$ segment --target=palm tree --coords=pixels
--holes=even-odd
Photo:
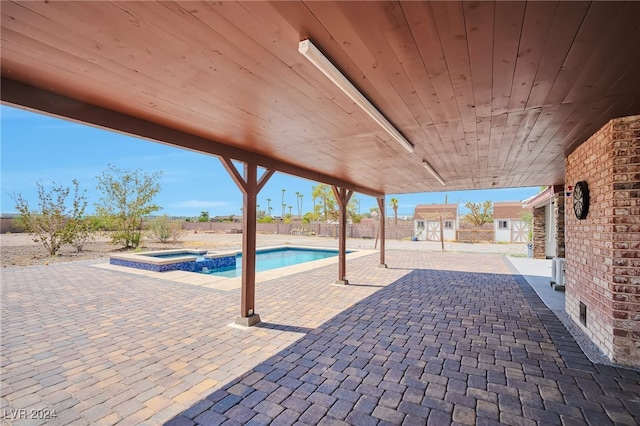
[[[318,196],[318,195],[315,191],[315,187],[312,187],[312,195],[313,213],[314,223],[316,219],[316,200]]]
[[[398,209],[398,204],[399,202],[397,198],[391,198],[390,201],[390,203],[394,211],[394,225],[396,225],[397,227],[398,221],[398,217],[397,213]]]
[[[302,195],[300,192],[296,192],[296,203],[298,212],[298,216],[299,220],[301,218],[302,200]]]
[[[291,218],[292,214],[291,211],[293,206],[290,205],[288,206],[289,210],[289,215]]]
[[[286,189],[282,189],[282,218],[284,218],[285,213],[285,209],[286,205],[284,200],[285,194]]]
[[[297,191],[295,192],[296,200],[296,207],[298,210],[298,214],[299,212],[299,194],[301,194]]]
[[[300,221],[302,219],[301,214],[301,212],[303,208],[303,195],[301,192],[299,196],[300,200],[299,217]]]
[[[271,211],[270,202],[273,201],[269,198],[267,198],[268,207],[267,208],[267,215],[270,216],[271,216]]]

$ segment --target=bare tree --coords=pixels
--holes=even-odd
[[[465,203],[465,207],[469,209],[470,213],[466,214],[463,219],[468,222],[478,226],[493,222],[493,206],[491,201],[487,201],[480,203],[476,203],[468,201]]]

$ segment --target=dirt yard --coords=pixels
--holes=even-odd
[[[111,239],[106,235],[98,235],[95,240],[85,244],[82,252],[77,252],[75,248],[68,245],[63,247],[56,256],[51,257],[42,245],[33,241],[33,236],[29,234],[1,234],[0,239],[0,262],[2,267],[38,265],[83,260],[107,258],[109,254],[124,251],[121,247],[111,243]],[[212,249],[241,247],[241,235],[235,235],[200,233],[196,234],[192,232],[183,235],[179,242],[165,244],[145,239],[140,250],[146,251],[157,249],[192,248]]]

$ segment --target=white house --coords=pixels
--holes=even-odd
[[[417,205],[414,212],[414,235],[418,240],[427,241],[440,241],[441,237],[440,226],[441,222],[443,230],[442,236],[445,241],[456,241],[457,230],[459,229],[459,223],[458,208],[457,204],[432,204],[430,205]]]

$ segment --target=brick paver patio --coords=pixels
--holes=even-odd
[[[337,272],[335,265],[257,285],[257,309],[264,322],[260,327],[240,329],[229,326],[238,311],[239,290],[225,292],[96,268],[87,262],[2,270],[2,393],[0,401],[4,424],[198,424],[451,424],[640,424],[640,373],[590,363],[554,315],[540,301],[525,281],[512,275],[500,255],[388,251],[389,270],[378,270],[376,254],[348,262],[349,287],[331,286]],[[53,419],[32,418],[44,415],[56,411]]]

